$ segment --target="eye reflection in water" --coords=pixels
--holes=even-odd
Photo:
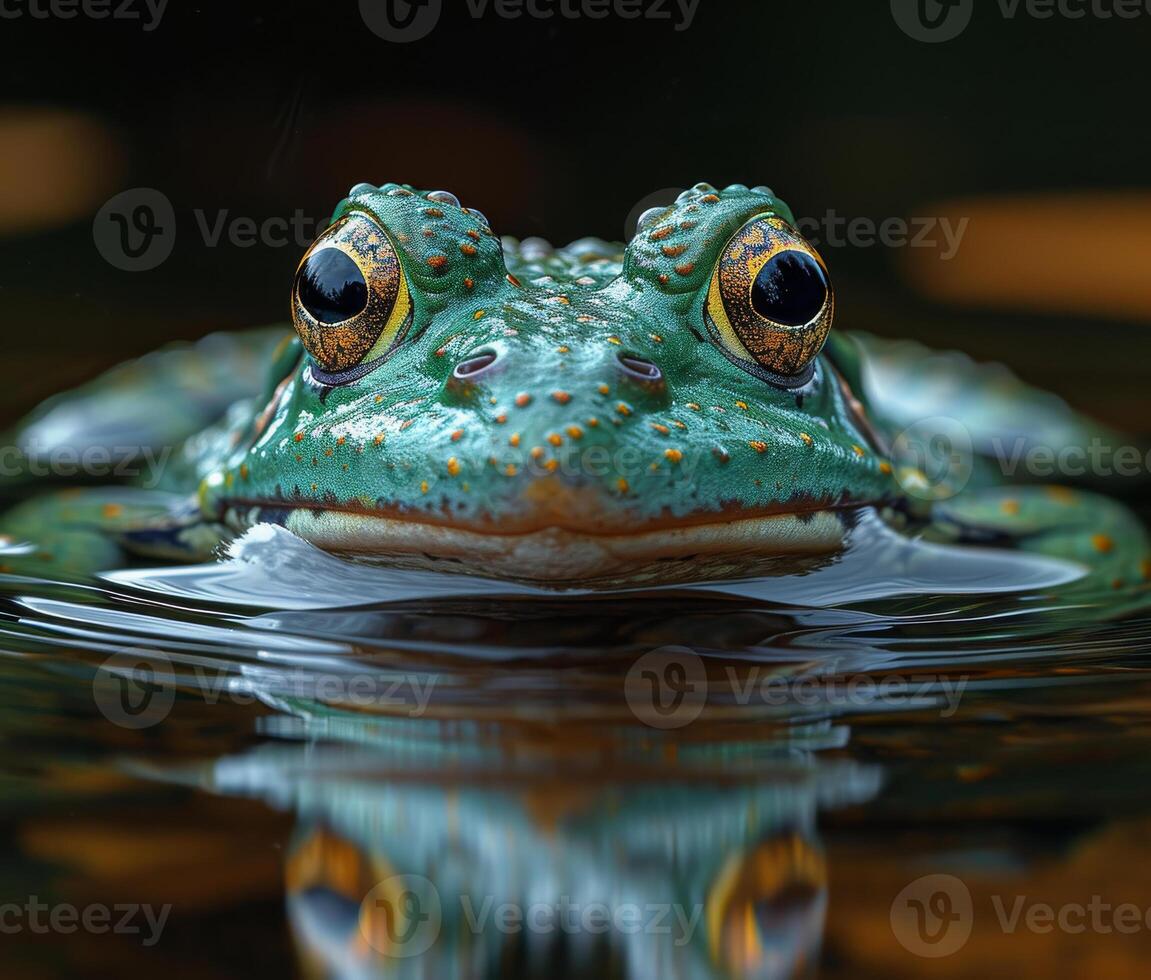
[[[296,810],[298,827],[284,867],[288,915],[301,959],[314,976],[777,978],[804,974],[817,962],[827,902],[827,870],[814,825],[820,808],[866,801],[879,789],[878,772],[853,763],[818,761],[812,752],[841,740],[842,731],[822,726],[758,742],[753,760],[743,758],[735,742],[679,747],[670,739],[634,740],[608,771],[576,764],[527,731],[462,765],[453,740],[475,743],[477,734],[462,726],[427,743],[411,724],[345,716],[328,718],[327,731],[341,730],[344,743],[276,744],[214,764],[209,785],[218,793],[253,795]]]

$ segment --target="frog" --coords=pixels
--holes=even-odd
[[[432,569],[556,588],[603,588],[768,574],[803,574],[844,554],[866,513],[895,533],[963,547],[1009,548],[1076,564],[1080,586],[1142,595],[1151,576],[1151,549],[1140,521],[1121,503],[1091,489],[1006,480],[996,445],[1064,447],[1124,439],[1000,366],[835,325],[836,297],[826,261],[802,234],[792,210],[767,186],[697,184],[640,216],[628,244],[587,237],[564,247],[496,235],[484,213],[448,192],[395,183],[354,185],[299,263],[290,290],[291,325],[218,335],[162,349],[51,399],[16,426],[1,489],[16,502],[0,520],[0,573],[91,574],[134,561],[207,562],[256,525],[275,524],[323,550],[359,563]],[[76,460],[95,453],[128,465],[135,479],[48,490],[62,452]],[[946,437],[943,474],[929,472],[932,451]]]

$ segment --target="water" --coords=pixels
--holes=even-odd
[[[551,593],[494,581],[357,567],[320,553],[275,527],[256,528],[214,566],[123,570],[86,583],[0,577],[0,729],[4,975],[298,975],[426,977],[587,977],[978,976],[1033,972],[1053,976],[1142,976],[1151,946],[1148,797],[1151,679],[1144,661],[1151,616],[1110,617],[1104,600],[1059,598],[1080,570],[1066,563],[908,542],[865,520],[847,557],[803,576],[610,593]]]

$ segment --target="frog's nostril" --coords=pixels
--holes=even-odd
[[[494,365],[498,358],[498,354],[491,350],[481,350],[458,363],[453,371],[453,377],[459,380],[466,380],[471,381]]]
[[[629,354],[622,354],[618,359],[626,375],[636,380],[651,384],[659,383],[663,377],[661,369],[651,361]]]

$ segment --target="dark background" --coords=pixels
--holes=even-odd
[[[42,397],[166,340],[285,318],[290,279],[303,247],[204,245],[193,210],[254,218],[326,214],[354,182],[396,180],[449,189],[488,215],[497,232],[565,241],[588,234],[621,238],[627,214],[649,192],[699,181],[769,183],[799,214],[873,218],[960,213],[974,199],[979,215],[1039,192],[1070,242],[1046,240],[1042,229],[1012,255],[1057,253],[1061,284],[1088,257],[1077,303],[987,300],[962,277],[946,302],[922,285],[922,257],[894,248],[824,247],[840,296],[840,323],[1002,359],[1108,421],[1147,431],[1146,363],[1151,305],[1116,315],[1105,301],[1112,253],[1130,277],[1151,254],[1151,233],[1141,239],[1151,152],[1143,107],[1151,82],[1151,13],[1134,20],[1002,18],[995,3],[979,3],[968,31],[944,45],[917,42],[898,29],[885,0],[703,0],[692,26],[679,32],[667,21],[470,18],[463,0],[450,0],[433,35],[413,44],[390,44],[366,29],[355,2],[171,2],[156,30],[123,20],[0,19],[0,287],[7,323],[0,419],[11,419]],[[123,272],[104,262],[93,243],[92,216],[110,195],[138,186],[159,188],[175,206],[178,233],[173,255],[151,272]],[[1083,191],[1115,193],[1114,210],[1133,216],[1120,244],[1077,196]],[[998,275],[1010,286],[1012,263],[994,262]]]

